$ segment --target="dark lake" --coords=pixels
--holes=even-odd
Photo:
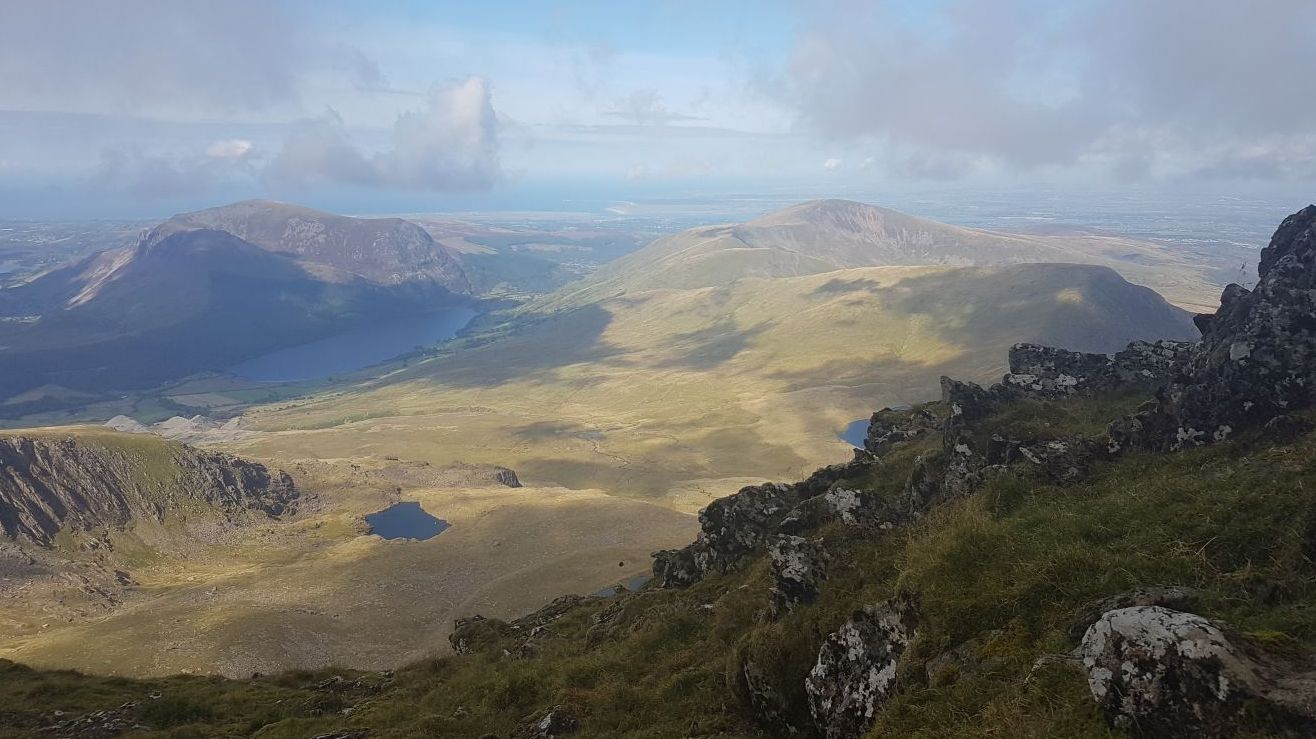
[[[451,526],[444,520],[434,517],[423,509],[418,502],[400,502],[378,512],[366,515],[365,520],[369,525],[372,533],[387,539],[410,539],[423,540],[432,538]]]
[[[394,318],[308,343],[286,348],[251,359],[229,368],[229,373],[261,382],[290,382],[320,379],[361,369],[411,351],[418,346],[427,346],[451,339],[476,316],[477,312],[469,308],[459,307]]]
[[[840,435],[841,439],[856,447],[861,448],[863,447],[868,427],[870,422],[870,418],[863,418],[850,423]]]

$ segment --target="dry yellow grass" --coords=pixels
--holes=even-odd
[[[133,570],[141,586],[124,605],[103,617],[70,624],[51,623],[10,632],[0,643],[0,656],[38,666],[137,676],[216,672],[235,677],[296,667],[345,666],[380,670],[449,650],[446,638],[455,617],[475,612],[507,618],[531,610],[565,592],[586,593],[649,571],[649,552],[688,541],[698,529],[693,517],[640,502],[619,499],[596,492],[549,488],[404,489],[403,495],[453,525],[430,541],[389,541],[361,534],[358,517],[389,504],[392,489],[360,474],[345,460],[292,465],[295,471],[323,496],[323,509],[293,523],[273,524],[242,532],[240,537]],[[39,603],[21,603],[30,625],[42,619]]]
[[[792,479],[849,455],[836,432],[880,406],[923,401],[935,394],[939,374],[990,382],[1004,370],[1005,348],[1017,341],[1039,341],[1088,349],[1114,349],[1129,339],[1188,332],[1186,320],[1148,292],[1129,285],[1107,270],[1068,264],[995,268],[882,267],[844,270],[802,277],[739,280],[722,287],[644,292],[535,318],[494,340],[461,346],[442,356],[328,395],[254,410],[247,419],[267,435],[232,445],[237,452],[274,457],[390,455],[442,464],[458,460],[508,465],[533,484],[554,484],[649,500],[689,512],[751,480]]]

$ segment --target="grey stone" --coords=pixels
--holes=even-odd
[[[825,640],[820,650],[817,662],[806,679],[805,686],[811,714],[820,733],[827,739],[858,739],[866,734],[884,705],[897,689],[897,670],[900,659],[916,633],[918,618],[916,605],[910,598],[898,597],[862,609]]]

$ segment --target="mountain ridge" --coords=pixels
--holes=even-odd
[[[607,296],[650,289],[705,287],[744,277],[796,276],[853,267],[916,265],[983,266],[1037,262],[1089,263],[1111,267],[1131,281],[1147,285],[1188,307],[1209,309],[1215,297],[1184,276],[1203,272],[1203,268],[1161,246],[1135,240],[1090,234],[1058,236],[1015,234],[955,226],[847,199],[809,201],[765,214],[744,223],[702,226],[658,239],[642,249],[610,263],[591,276],[535,304],[544,306],[579,304]]]
[[[267,201],[248,201],[178,216],[143,232],[135,245],[90,256],[0,292],[0,308],[19,319],[0,322],[1,384],[11,395],[52,381],[76,389],[133,389],[202,370],[218,370],[273,349],[307,341],[379,318],[468,302],[470,286],[457,260],[418,226],[399,219],[359,220]],[[261,243],[256,243],[226,229],[231,228]]]

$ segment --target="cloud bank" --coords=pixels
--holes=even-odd
[[[1258,0],[1242,3],[1219,0],[1112,0],[1050,4],[1027,0],[964,0],[920,6],[925,12],[909,18],[907,3],[835,2],[814,13],[794,45],[781,73],[764,86],[770,95],[794,109],[801,128],[835,140],[870,140],[888,147],[894,170],[942,177],[986,166],[1028,171],[1046,167],[1097,166],[1124,178],[1209,172],[1251,176],[1309,175],[1316,173],[1315,96],[1311,94],[1311,70],[1316,69],[1316,4],[1306,0]]]
[[[471,77],[462,82],[434,89],[427,97],[423,108],[401,114],[393,127],[390,148],[369,154],[352,141],[341,118],[332,111],[298,126],[266,169],[266,176],[280,184],[302,186],[337,184],[434,191],[486,189],[500,180],[498,121],[492,105],[490,83],[482,77]]]

